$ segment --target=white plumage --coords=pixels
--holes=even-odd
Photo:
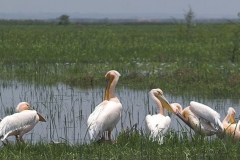
[[[16,139],[18,139],[18,135],[20,140],[20,141],[24,142],[22,138],[24,134],[28,132],[33,129],[33,127],[38,123],[36,122],[41,121],[45,122],[45,119],[38,113],[34,110],[28,110],[30,109],[30,105],[26,102],[22,102],[20,103],[19,103],[16,109],[20,113],[16,113],[12,115],[6,116],[5,119],[4,117],[0,123],[0,137],[2,141],[6,139],[9,136],[16,136]]]
[[[90,138],[91,140],[95,139],[96,140],[100,139],[101,136],[104,131],[112,131],[113,129],[119,121],[120,119],[122,107],[121,103],[118,103],[110,101],[104,101],[98,105],[88,119],[89,128],[89,132]]]
[[[162,144],[163,142],[163,136],[165,136],[167,132],[171,122],[171,120],[169,116],[164,116],[164,109],[158,97],[162,95],[162,90],[158,89],[152,89],[149,94],[156,103],[158,105],[159,109],[159,113],[154,115],[147,115],[145,119],[146,124],[145,129],[146,127],[146,133],[149,134],[150,134],[150,138],[159,142],[159,144]]]
[[[98,140],[102,137],[103,141],[105,139],[103,133],[103,132],[108,131],[108,140],[111,141],[111,132],[116,125],[119,121],[121,115],[122,105],[119,100],[114,94],[115,87],[118,81],[120,75],[117,71],[113,70],[110,70],[105,76],[108,81],[109,79],[109,81],[106,88],[105,93],[104,101],[98,105],[95,109],[90,115],[87,122],[88,126],[88,130],[90,138],[90,140]]]

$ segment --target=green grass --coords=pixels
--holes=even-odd
[[[218,159],[216,158],[225,159],[240,159],[238,152],[240,148],[239,143],[235,143],[230,140],[214,138],[209,139],[196,135],[192,134],[192,138],[184,134],[173,131],[171,131],[166,138],[165,136],[165,141],[161,146],[156,142],[152,142],[147,136],[143,136],[140,131],[136,131],[138,132],[124,133],[119,135],[116,144],[106,143],[77,144],[71,145],[66,143],[58,144],[51,144],[43,143],[29,144],[27,145],[15,143],[16,144],[10,144],[6,146],[1,148],[0,157],[3,159],[35,159],[39,160],[46,159]]]

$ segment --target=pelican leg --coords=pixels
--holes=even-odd
[[[108,131],[108,141],[112,142],[111,141],[111,131]]]
[[[8,140],[6,138],[6,142],[2,141],[3,145],[6,146],[9,144]]]
[[[105,136],[103,132],[102,134],[101,141],[104,142],[105,140]]]
[[[18,135],[15,135],[16,141],[19,141],[19,139]]]
[[[7,143],[8,145],[9,143],[10,142],[6,139],[5,139]]]
[[[26,144],[21,135],[19,138],[19,139],[22,143]]]

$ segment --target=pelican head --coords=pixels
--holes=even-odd
[[[171,104],[173,111],[173,113],[177,116],[186,124],[191,128],[193,129],[193,128],[190,124],[188,120],[185,118],[190,116],[186,114],[189,114],[187,113],[183,113],[182,106],[178,103],[173,103]]]
[[[235,118],[235,113],[236,113],[234,109],[235,108],[229,107],[228,112],[229,117],[230,115],[230,119],[231,123],[235,123],[235,119],[234,116]]]
[[[175,107],[174,109],[168,101],[163,94],[163,91],[161,89],[157,88],[158,89],[152,89],[150,93],[154,94],[154,96],[156,96],[160,101],[163,107],[170,111],[170,112],[175,113],[176,113]]]
[[[29,103],[25,102],[21,102],[17,105],[16,110],[17,112],[21,112],[25,110],[30,110],[31,109]]]
[[[108,79],[121,76],[119,72],[115,70],[111,70],[107,72],[105,76],[106,79]]]
[[[182,106],[178,103],[171,103],[172,108],[175,114],[180,113],[182,113]]]
[[[149,92],[152,94],[156,97],[158,98],[158,97],[163,95],[163,91],[161,89],[157,88],[158,89],[153,89]]]
[[[16,110],[17,112],[21,112],[25,110],[32,110],[29,103],[25,102],[21,102],[17,105]],[[46,120],[42,117],[40,113],[37,112],[37,113],[39,117],[39,121],[46,122]]]
[[[119,72],[115,70],[111,70],[107,72],[105,76],[105,77],[107,80],[107,84],[106,88],[105,95],[104,99],[107,100],[109,100],[110,96],[109,94],[114,94],[114,90],[120,76],[121,76]],[[109,93],[110,88],[114,89],[113,90],[113,92],[111,93]]]

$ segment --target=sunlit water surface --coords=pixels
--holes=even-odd
[[[24,135],[24,141],[37,142],[41,141],[45,142],[58,141],[66,141],[70,143],[82,143],[89,142],[89,139],[87,131],[87,120],[90,113],[94,110],[95,106],[102,102],[105,88],[83,89],[73,88],[63,84],[59,84],[54,86],[44,86],[15,82],[0,82],[0,117],[2,118],[15,112],[15,108],[19,102],[24,101],[29,102],[32,108],[38,111],[48,121],[44,123],[39,122],[32,131]],[[151,98],[149,98],[148,90],[143,90],[139,91],[126,88],[122,88],[116,87],[116,95],[120,100],[123,106],[122,116],[120,121],[113,131],[113,139],[123,128],[125,129],[137,123],[137,128],[145,130],[145,116],[148,114],[154,114],[158,112],[158,108]],[[176,96],[165,94],[170,103],[177,102],[181,104],[184,107],[188,106],[191,100],[197,101],[206,104],[221,114],[221,121],[226,115],[227,110],[229,106],[234,107],[238,116],[240,112],[240,108],[238,106],[240,100],[218,99],[201,99],[192,97]],[[169,114],[172,120],[170,127],[177,131],[181,131],[181,126],[188,128],[176,116],[165,111],[166,115]],[[9,137],[9,141],[14,141],[14,137]]]

